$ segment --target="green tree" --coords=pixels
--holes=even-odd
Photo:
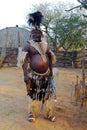
[[[45,4],[35,5],[33,10],[37,10],[41,11],[44,16],[44,18],[42,22],[42,28],[45,33],[47,36],[50,44],[52,44],[52,46],[57,47],[55,46],[60,46],[61,48],[61,46],[66,50],[71,49],[75,49],[83,47],[87,44],[85,37],[87,31],[86,26],[87,28],[87,20],[83,17],[82,17],[79,15],[75,13],[70,12],[66,12],[66,10],[64,13],[64,11],[65,5],[59,5],[59,6],[57,5],[53,7],[53,6],[48,3],[43,3]]]
[[[85,37],[84,37],[86,34],[87,28],[86,30],[87,22],[86,20],[81,18],[81,17],[76,14],[71,13],[69,16],[62,16],[64,17],[60,18],[60,21],[58,18],[58,21],[54,24],[57,25],[53,28],[56,30],[56,33],[58,37],[59,42],[61,43],[60,46],[61,46],[66,50],[71,49],[75,49],[84,47],[86,43],[85,41],[86,41]]]

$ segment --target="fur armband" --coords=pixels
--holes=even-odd
[[[50,50],[51,57],[52,63],[53,64],[57,63],[56,62],[56,56],[52,50]]]

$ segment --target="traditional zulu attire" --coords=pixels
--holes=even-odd
[[[34,121],[38,113],[39,107],[38,103],[41,101],[44,105],[45,106],[46,114],[47,118],[51,120],[52,121],[54,121],[55,117],[53,115],[53,107],[51,99],[52,93],[52,87],[50,87],[50,78],[51,78],[53,74],[52,73],[52,58],[53,52],[51,51],[49,46],[48,43],[43,40],[41,40],[42,35],[43,37],[42,31],[38,28],[36,26],[35,29],[32,29],[31,34],[31,40],[27,42],[23,48],[23,51],[27,52],[24,62],[23,66],[22,66],[24,74],[24,80],[26,84],[27,90],[27,96],[28,94],[32,102],[29,102],[29,115],[28,120],[30,121]],[[35,15],[35,18],[38,13],[40,16],[41,14],[40,12],[36,12],[34,13],[30,15]],[[30,18],[29,20],[31,21],[32,19]],[[39,24],[37,24],[38,26],[39,27]],[[36,13],[36,15],[34,14]]]

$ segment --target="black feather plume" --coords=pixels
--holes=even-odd
[[[28,24],[36,27],[36,26],[40,28],[40,25],[42,21],[43,16],[41,12],[39,11],[29,14]]]

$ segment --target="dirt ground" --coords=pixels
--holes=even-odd
[[[21,68],[13,67],[11,68],[0,68],[0,130],[42,130],[40,129],[47,130],[87,130],[87,107],[83,106],[85,107],[81,108],[80,105],[79,103],[76,107],[75,101],[74,94],[74,85],[76,81],[76,76],[77,74],[81,76],[81,69],[74,69],[62,68],[58,68],[58,73],[55,75],[54,80],[55,78],[56,91],[57,97],[57,101],[55,104],[55,109],[54,109],[56,117],[56,122],[51,122],[43,118],[43,116],[39,116],[35,123],[28,122],[27,119],[27,112],[28,98],[26,94],[26,89],[25,85],[23,81],[23,73]],[[54,68],[54,73],[56,70],[56,68]],[[74,82],[74,84],[71,83]]]

